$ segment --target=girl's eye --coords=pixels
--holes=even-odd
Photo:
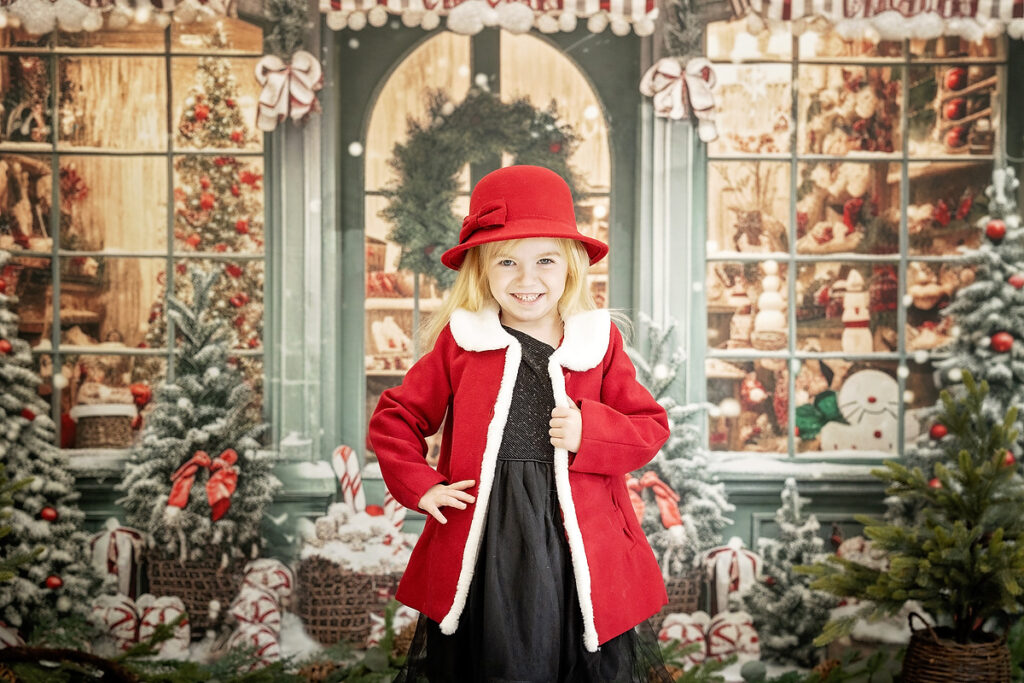
[[[514,265],[514,261],[511,259],[501,259],[503,260],[499,261],[499,265],[504,266],[509,266]]]
[[[550,258],[546,257],[539,259],[538,263],[546,265],[554,264],[554,260]]]

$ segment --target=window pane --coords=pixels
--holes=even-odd
[[[708,400],[719,408],[709,418],[709,439],[712,450],[747,451],[780,453],[788,451],[788,438],[786,434],[787,414],[786,392],[788,383],[785,359],[734,360],[710,359],[706,366]]]
[[[753,161],[731,162],[715,161],[709,163],[708,186],[708,255],[726,252],[788,252],[790,164],[783,162]]]
[[[419,120],[425,116],[428,90],[440,90],[450,94],[453,104],[461,102],[471,86],[470,41],[468,37],[445,31],[437,34],[417,47],[396,69],[384,85],[372,114],[365,145],[366,189],[372,191],[382,189],[396,180],[390,161],[394,145],[406,139],[409,116]],[[458,188],[466,193],[469,189],[468,163]],[[346,146],[353,141],[343,141]]]
[[[262,150],[263,134],[253,128],[260,86],[253,76],[256,59],[237,57],[204,56],[199,58],[172,58],[172,82],[174,97],[172,112],[175,128],[174,146],[201,149],[239,149]]]
[[[708,145],[709,155],[746,154],[781,154],[790,152],[792,129],[792,65],[787,64],[746,64],[742,65],[722,64],[714,66],[717,83],[714,89],[716,106],[715,120],[720,136]]]
[[[214,282],[210,299],[211,314],[225,322],[230,335],[232,347],[238,349],[260,349],[262,344],[264,267],[263,260],[177,259],[175,263],[174,287],[175,295],[185,302],[193,302],[193,291],[189,268],[195,267],[204,272],[216,271],[220,275]],[[150,327],[167,325],[162,315]]]
[[[51,234],[49,213],[52,200],[51,160],[47,157],[16,154],[0,154],[0,248],[10,250],[28,250],[38,252],[50,252],[53,245]]]
[[[800,164],[798,170],[796,248],[799,254],[863,253],[878,254],[899,253],[900,197],[899,164],[851,162],[821,162]]]
[[[797,284],[797,349],[811,352],[842,352],[850,356],[896,351],[898,342],[896,329],[897,279],[895,264],[879,264],[827,262],[799,263]]]
[[[119,50],[138,52],[163,52],[165,48],[165,31],[153,22],[142,24],[131,21],[121,29],[111,29],[109,18],[103,29],[98,31],[88,31],[68,32],[57,30],[54,34],[57,44],[61,46],[99,52]],[[162,102],[159,110],[163,111]]]
[[[225,16],[217,16],[215,20],[205,20],[186,23],[174,21],[171,25],[171,51],[176,52],[197,52],[206,53],[229,52],[243,52],[257,55],[262,54],[263,36],[260,28],[241,19]]]
[[[930,263],[911,261],[907,269],[907,311],[906,346],[909,351],[936,349],[953,340],[954,319],[943,314],[943,310],[952,302],[958,290],[974,281],[975,266],[957,263]]]
[[[93,147],[122,150],[165,150],[167,143],[166,116],[166,61],[162,58],[120,57],[78,57],[60,59],[61,76],[64,80],[59,115],[59,140],[63,144],[75,147]]]
[[[910,98],[908,115],[912,153],[921,156],[935,156],[949,154],[993,154],[995,134],[993,120],[998,117],[994,109],[997,84],[996,64],[980,64],[955,63],[941,65],[917,66],[910,69]]]
[[[900,132],[902,68],[892,66],[868,66],[852,64],[835,64],[831,65],[801,65],[798,70],[799,78],[798,108],[801,132],[798,149],[800,153],[842,156],[855,152],[895,153],[901,149],[902,141]]]
[[[50,258],[44,257],[19,255],[15,250],[12,258],[3,268],[1,276],[6,284],[6,292],[17,297],[17,301],[11,308],[18,317],[18,335],[34,347],[38,345],[44,330],[49,328],[52,317],[48,318],[47,314],[50,309],[52,275]]]
[[[163,157],[68,156],[62,158],[60,176],[61,248],[75,251],[140,252],[164,253],[167,247],[167,160]]]
[[[262,253],[264,244],[263,205],[263,163],[260,157],[239,156],[185,155],[174,159],[175,179],[174,195],[175,203],[174,230],[176,252]]]
[[[788,295],[786,276],[788,266],[772,261],[758,263],[716,262],[709,269],[707,293],[708,323],[708,341],[713,347],[723,349],[742,349],[753,348],[765,351],[779,351],[787,348],[788,328],[786,299]]]
[[[825,360],[807,360],[801,363],[795,380],[796,392],[796,422],[794,433],[797,437],[799,452],[822,452],[827,455],[889,457],[898,453],[898,432],[902,399],[899,389],[895,362],[869,363],[829,359]]]
[[[13,142],[39,145],[52,142],[52,113],[48,104],[50,100],[52,59],[45,55],[21,54],[0,55],[0,72],[2,79],[0,86],[4,109],[3,124],[0,129],[3,142]]]
[[[910,185],[910,195],[907,216],[909,252],[914,255],[957,255],[962,248],[975,248],[980,245],[981,233],[977,228],[977,223],[986,213],[988,201],[985,191],[991,180],[992,162],[931,162],[909,164],[907,168]]]

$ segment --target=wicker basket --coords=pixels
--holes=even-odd
[[[298,613],[310,635],[322,644],[329,645],[343,640],[355,644],[363,644],[369,636],[372,624],[370,614],[383,615],[386,605],[395,593],[401,573],[371,574],[350,571],[324,558],[312,557],[300,561],[297,571],[298,595]]]
[[[153,551],[147,553],[145,565],[149,592],[158,596],[177,596],[183,600],[192,634],[201,636],[204,630],[217,624],[227,612],[227,608],[237,595],[242,581],[241,567],[234,561],[222,570],[215,560],[188,560],[184,562]],[[219,607],[214,616],[210,616],[210,603],[214,600],[218,601]]]
[[[961,644],[941,636],[948,636],[948,628],[932,629],[918,613],[911,613],[909,619],[912,636],[903,661],[902,680],[906,683],[941,683],[967,681],[974,683],[1004,683],[1010,680],[1010,654],[1005,638],[1000,638],[987,642]],[[914,630],[915,617],[924,624],[924,628]]]
[[[134,405],[116,404],[99,404],[97,405],[79,405],[71,409],[70,417],[77,422],[75,434],[75,443],[77,448],[128,448],[131,444],[133,434],[131,424],[136,412]]]
[[[668,603],[659,613],[655,619],[656,623],[654,625],[656,629],[660,627],[660,622],[666,615],[674,613],[683,613],[688,614],[698,611],[700,606],[701,581],[699,572],[695,571],[684,576],[672,577],[665,580],[668,597]]]

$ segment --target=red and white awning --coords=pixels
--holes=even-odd
[[[617,35],[626,35],[631,31],[639,35],[651,35],[658,10],[656,0],[320,0],[320,10],[327,14],[327,25],[336,31],[345,28],[358,30],[367,25],[384,26],[390,15],[397,15],[406,26],[418,26],[431,31],[439,25],[441,16],[447,17],[446,27],[454,32],[471,35],[489,26],[497,26],[515,33],[525,33],[534,27],[545,33],[576,30],[579,20],[585,20],[589,31],[600,32],[608,28]]]
[[[908,38],[932,39],[944,35],[958,35],[973,41],[1006,33],[1015,39],[1024,36],[1024,0],[750,0],[751,13],[748,17],[753,32],[757,32],[773,22],[822,18],[835,26],[838,32],[848,38],[857,38],[873,33],[885,40]]]

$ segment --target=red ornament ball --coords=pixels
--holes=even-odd
[[[1009,284],[1018,289],[1024,288],[1024,274],[1018,273],[1011,276],[1008,279]]]
[[[991,337],[991,348],[998,353],[1003,353],[1007,352],[1011,349],[1014,340],[1013,336],[1006,332],[998,332]]]
[[[944,83],[947,89],[952,90],[959,90],[966,85],[967,77],[967,70],[962,67],[954,67],[947,71],[944,78]]]
[[[13,348],[12,344],[8,340],[4,339],[0,339],[0,353],[6,354],[10,353]]]
[[[968,130],[967,126],[958,125],[949,129],[945,136],[945,143],[950,148],[959,148],[965,144]]]
[[[63,581],[59,576],[55,575],[51,575],[46,578],[45,583],[46,587],[52,590],[60,589],[63,585]]]
[[[45,507],[40,510],[40,517],[44,520],[50,522],[55,522],[58,518],[58,512],[55,508],[48,506]]]
[[[948,434],[948,430],[946,426],[940,423],[936,423],[930,428],[929,433],[930,437],[935,440],[939,440]]]
[[[986,224],[985,233],[988,238],[994,241],[1002,240],[1006,234],[1006,227],[1005,222],[999,219],[993,219]]]
[[[1007,450],[1004,457],[1003,462],[1003,466],[1011,466],[1015,464],[1016,460],[1014,455],[1011,451]]]
[[[557,154],[561,152],[562,148],[562,144],[558,142],[554,142],[549,145],[549,151],[553,154]]]
[[[966,100],[963,98],[955,98],[947,102],[943,110],[946,120],[954,121],[963,117],[966,111]]]
[[[382,506],[374,504],[366,505],[365,510],[366,514],[370,516],[383,516],[385,512]]]
[[[248,223],[245,219],[241,219],[235,222],[235,229],[238,234],[248,234],[249,230]]]
[[[20,413],[22,417],[31,422],[35,420],[36,416],[34,412],[27,408],[25,408]]]
[[[928,483],[929,487],[936,489],[942,488],[942,482],[937,478],[932,478]]]
[[[186,239],[186,243],[193,248],[197,247],[201,240],[200,236],[197,234],[192,234]]]

